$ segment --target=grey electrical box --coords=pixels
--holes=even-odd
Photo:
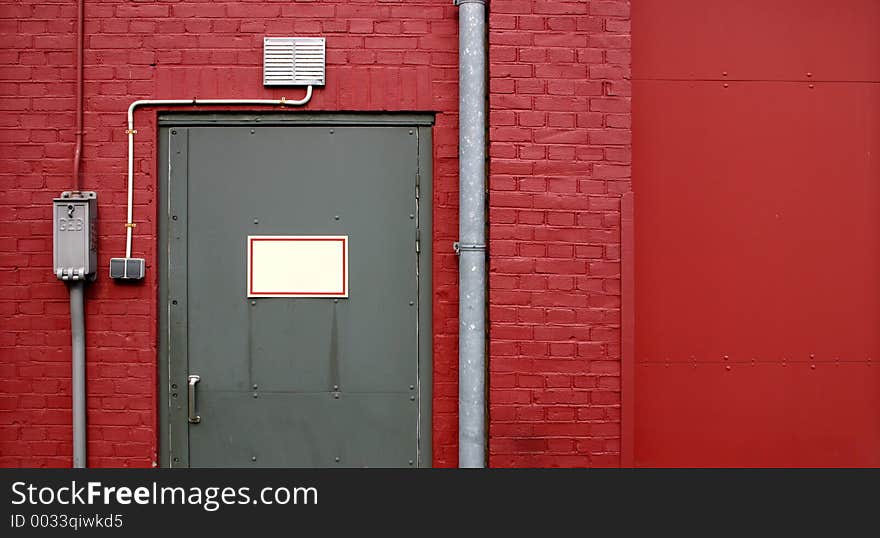
[[[109,272],[111,278],[122,280],[137,280],[142,279],[145,275],[145,259],[141,258],[111,258]]]
[[[94,280],[96,276],[97,262],[97,232],[96,228],[97,202],[95,192],[75,192],[65,191],[60,198],[53,199],[53,265],[56,278],[63,280]]]

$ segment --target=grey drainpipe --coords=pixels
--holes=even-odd
[[[459,259],[459,468],[482,468],[486,466],[486,298],[486,101],[487,93],[486,22],[487,8],[485,0],[454,0],[459,9],[459,161],[460,170],[459,187],[459,241],[455,246]]]

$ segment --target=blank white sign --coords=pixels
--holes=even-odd
[[[248,264],[247,287],[249,297],[348,297],[348,236],[248,236],[247,241]]]

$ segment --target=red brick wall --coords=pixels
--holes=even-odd
[[[137,112],[135,233],[133,255],[148,259],[147,279],[139,285],[119,285],[106,278],[109,257],[123,255],[126,191],[126,109],[132,100],[145,98],[300,97],[302,89],[266,90],[261,83],[262,38],[266,35],[318,35],[327,37],[328,59],[327,87],[319,89],[305,110],[438,111],[434,137],[434,248],[435,316],[434,465],[456,465],[457,262],[450,248],[457,235],[457,10],[449,0],[391,2],[329,0],[289,2],[123,1],[86,2],[85,141],[82,188],[99,192],[100,274],[87,292],[88,464],[92,466],[152,466],[157,460],[157,307],[155,146],[156,110]],[[74,62],[76,2],[4,1],[0,7],[0,342],[0,466],[67,466],[71,465],[70,356],[68,305],[65,286],[53,277],[51,267],[51,199],[70,187],[74,132]]]
[[[490,20],[490,341],[490,465],[495,466],[617,466],[620,459],[620,318],[620,195],[630,190],[630,44],[629,1],[597,1],[492,0]]]
[[[434,465],[457,465],[457,299],[457,261],[449,249],[457,234],[457,10],[450,0],[413,1],[157,2],[87,2],[84,188],[99,191],[101,275],[88,291],[89,466],[152,466],[157,459],[157,300],[155,172],[155,109],[138,112],[134,254],[148,259],[148,279],[139,285],[117,285],[104,276],[109,258],[124,252],[126,109],[130,101],[143,98],[298,97],[299,90],[265,90],[261,83],[261,44],[263,35],[322,35],[328,38],[328,83],[304,110],[438,111],[434,137]],[[495,466],[554,466],[617,465],[620,447],[620,195],[630,189],[629,17],[627,1],[583,1],[493,0],[490,17],[491,165],[490,188],[491,324],[490,463]],[[68,304],[64,286],[51,275],[50,199],[70,186],[74,115],[74,2],[4,1],[0,10],[0,340],[0,466],[68,466],[71,458]]]

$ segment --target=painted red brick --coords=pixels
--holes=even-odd
[[[434,465],[457,465],[457,291],[457,262],[450,245],[457,237],[457,8],[448,0],[398,2],[329,0],[290,3],[237,1],[217,3],[112,0],[86,3],[85,132],[83,188],[99,191],[100,277],[87,291],[89,466],[150,467],[157,462],[157,298],[155,177],[156,173],[156,110],[138,111],[135,255],[148,259],[147,280],[140,285],[119,286],[104,276],[109,259],[124,250],[126,146],[125,127],[126,109],[133,99],[211,97],[293,98],[296,90],[264,89],[260,79],[263,35],[322,35],[328,38],[328,86],[317,90],[306,110],[437,111],[434,135],[434,318]],[[0,452],[0,466],[62,467],[71,465],[69,326],[65,287],[51,275],[50,200],[69,187],[74,136],[74,53],[75,3],[23,0],[0,7],[0,210]]]
[[[490,464],[494,466],[613,466],[620,462],[620,196],[630,190],[630,62],[629,1],[587,1],[493,0],[490,17],[490,387]],[[84,188],[100,191],[101,268],[124,248],[125,190],[125,109],[135,98],[290,97],[290,90],[266,90],[260,83],[261,40],[264,35],[325,35],[328,39],[328,85],[316,93],[307,110],[420,110],[438,112],[434,136],[434,465],[451,467],[457,463],[457,262],[449,247],[457,234],[457,9],[447,0],[398,2],[325,0],[321,2],[117,2],[87,3]],[[73,70],[74,5],[26,0],[0,8],[0,222],[0,315],[0,466],[70,466],[69,345],[66,292],[51,274],[51,231],[48,221],[50,199],[68,187],[73,143]],[[148,258],[148,279],[140,286],[119,286],[102,277],[88,289],[89,466],[152,466],[157,461],[156,328],[155,110],[138,114],[135,255]]]
[[[490,117],[494,120],[490,132],[490,340],[490,465],[527,467],[618,466],[620,461],[620,197],[630,190],[629,2],[624,0],[553,2],[534,0],[494,0],[490,17]]]

